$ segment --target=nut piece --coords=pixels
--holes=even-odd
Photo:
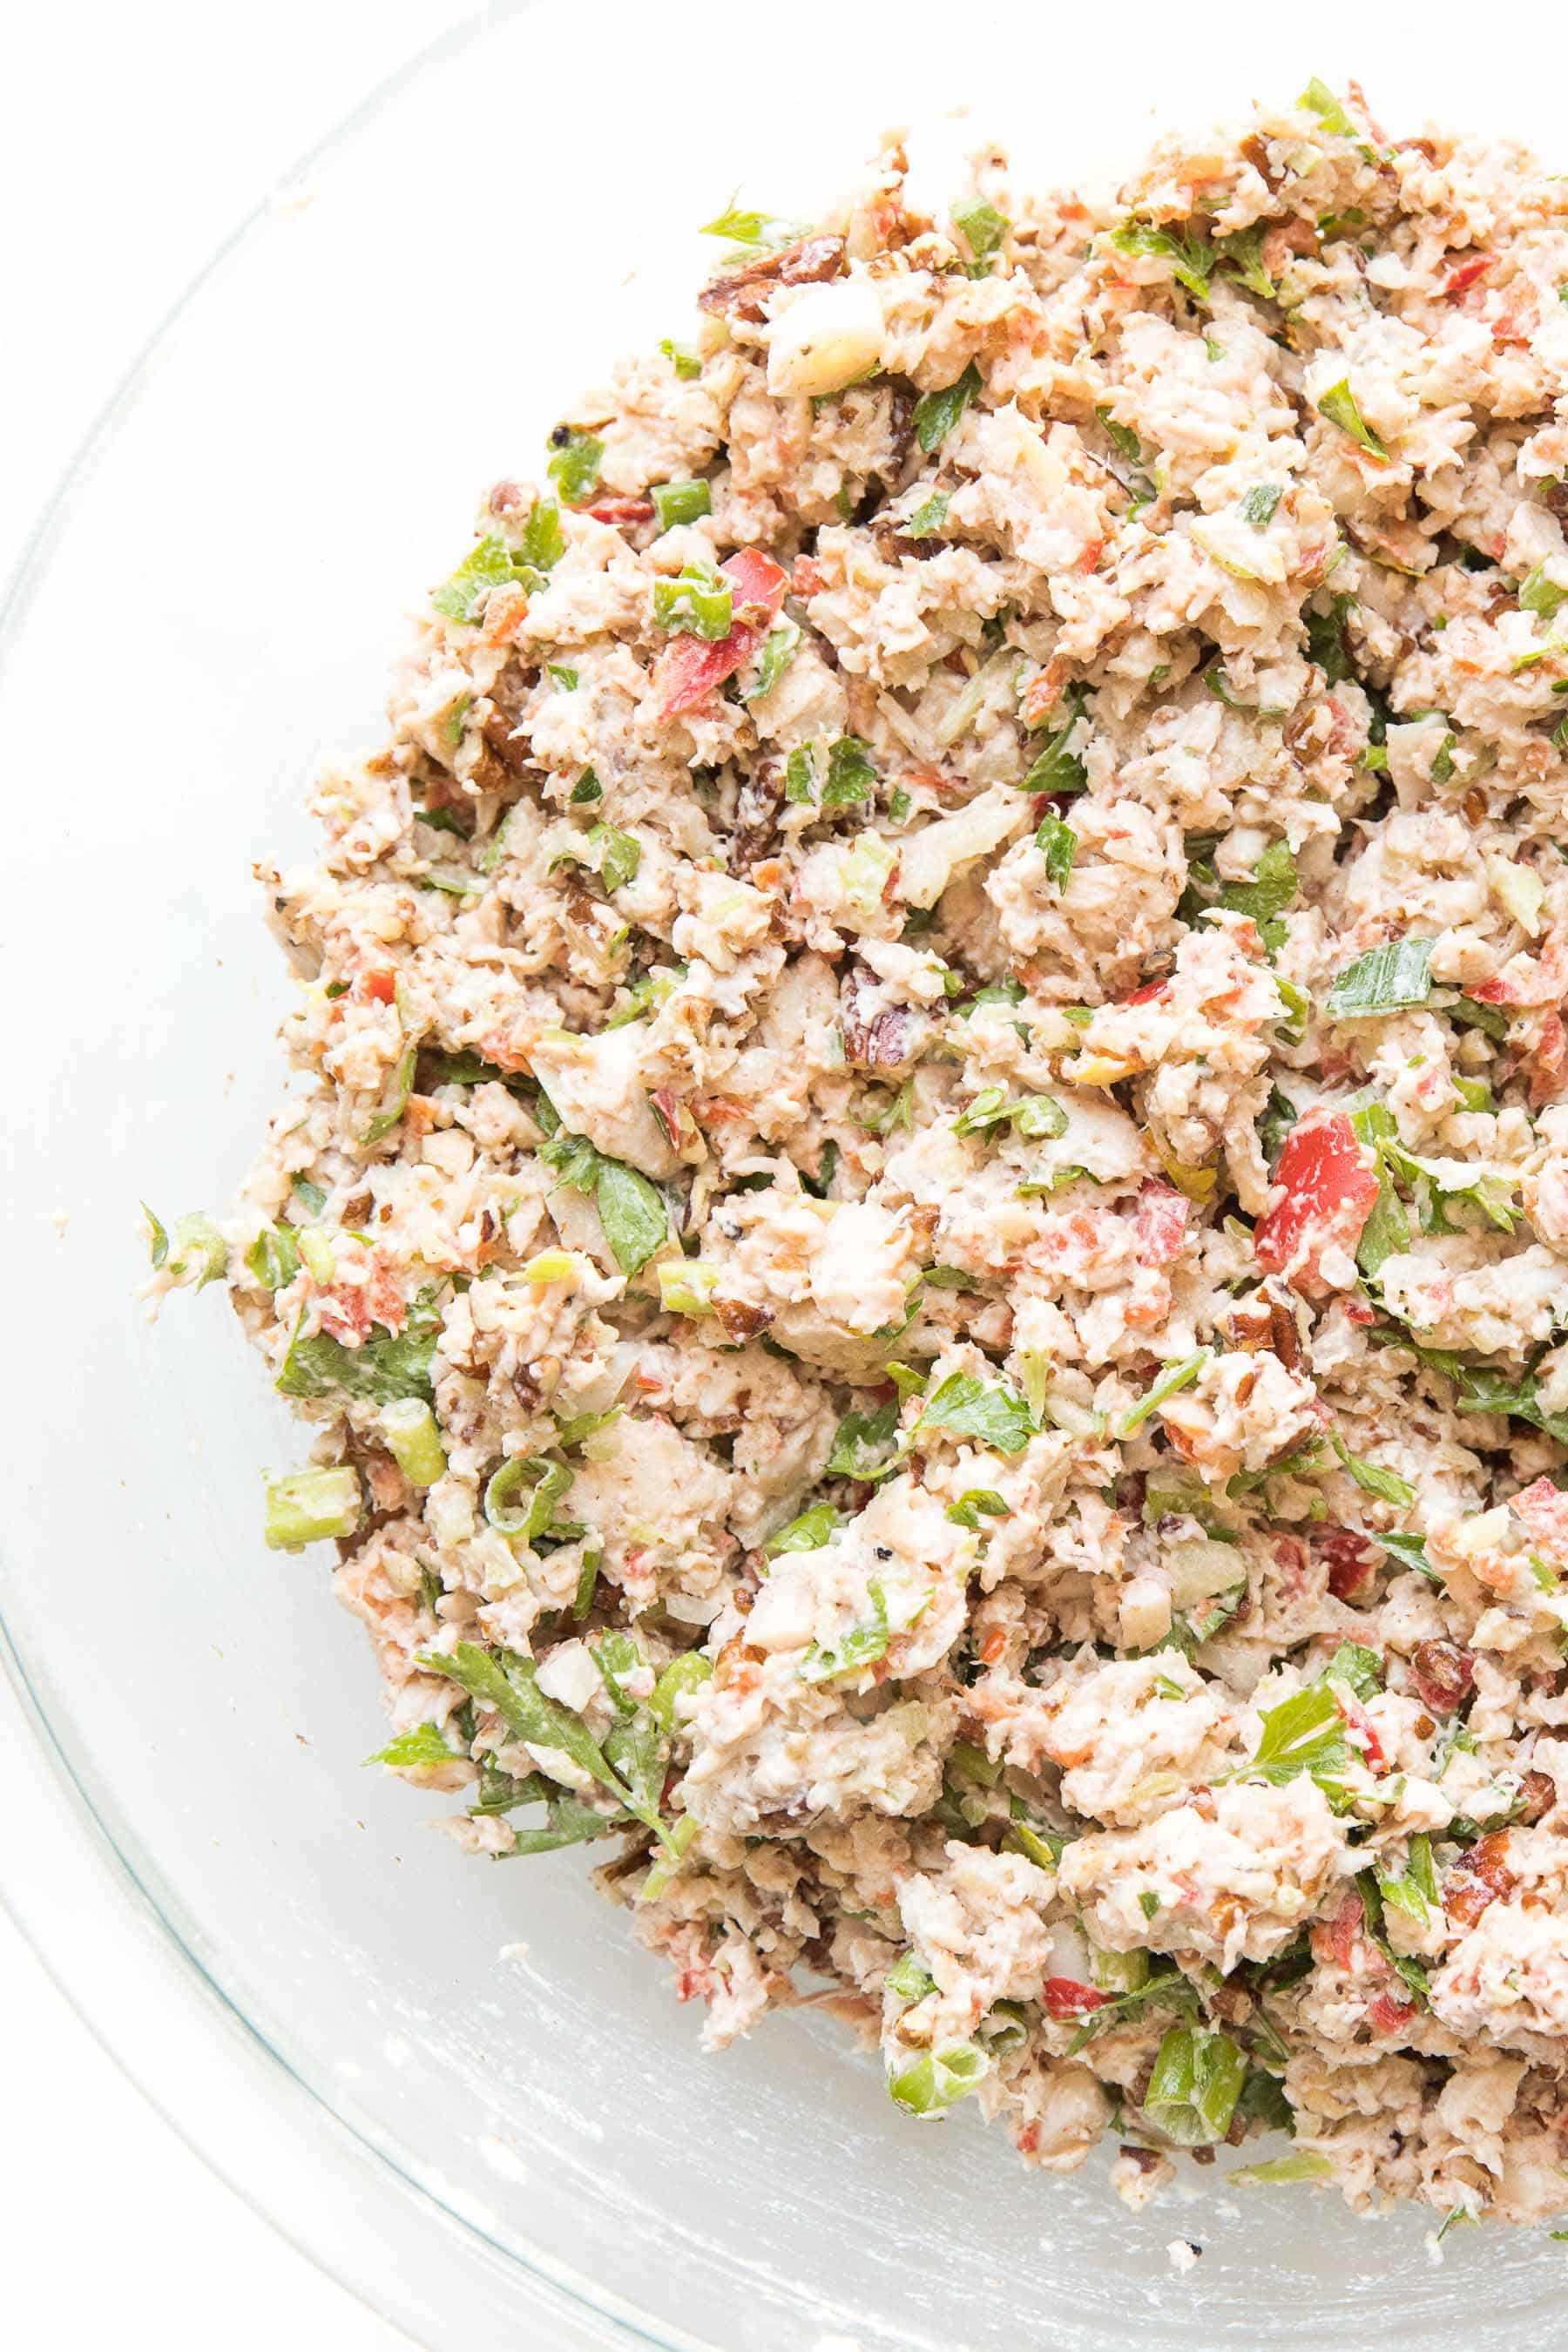
[[[868,278],[851,276],[815,286],[773,320],[769,339],[768,387],[774,394],[817,397],[840,390],[874,371],[880,362],[883,335],[882,310],[875,285]]]

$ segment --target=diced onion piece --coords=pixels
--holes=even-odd
[[[774,395],[819,397],[843,389],[875,371],[880,363],[884,327],[881,306],[876,288],[867,278],[851,276],[815,286],[773,320],[769,340],[768,388]]]
[[[1490,853],[1484,861],[1491,894],[1516,923],[1531,938],[1540,937],[1545,892],[1543,883],[1533,870],[1500,853]]]

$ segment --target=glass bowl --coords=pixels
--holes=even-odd
[[[319,751],[372,738],[404,607],[461,551],[481,488],[536,456],[558,405],[624,345],[685,331],[705,253],[694,228],[731,196],[803,214],[849,180],[889,123],[923,125],[916,167],[946,186],[964,145],[1008,137],[1027,174],[1112,181],[1154,131],[1354,71],[1402,129],[1434,112],[1561,148],[1551,77],[1518,78],[1527,24],[1506,44],[1412,43],[1400,22],[1315,27],[1310,57],[1258,10],[1213,5],[1184,30],[1166,10],[1126,4],[1106,23],[1017,5],[861,10],[807,4],[722,23],[645,9],[487,11],[378,94],[226,249],[122,392],[49,515],[5,621],[0,710],[16,813],[55,813],[25,855],[16,825],[5,952],[12,1003],[28,1015],[7,1131],[12,1230],[2,1606],[11,1664],[57,1772],[18,1754],[0,1854],[45,1950],[130,2067],[249,2197],[431,2352],[489,2338],[584,2350],[630,2341],[722,2352],[1388,2345],[1515,2343],[1557,2311],[1563,2261],[1541,2236],[1456,2231],[1433,2263],[1430,2213],[1358,2223],[1336,2203],[1290,2191],[1231,2192],[1213,2171],[1138,2217],[1110,2195],[1101,2157],[1068,2181],[1028,2176],[969,2112],[919,2129],[891,2110],[875,2066],[808,2011],[780,2017],[721,2060],[699,2056],[696,2026],[572,1853],[486,1869],[422,1828],[419,1795],[360,1766],[382,1722],[362,1633],[331,1602],[323,1556],[272,1557],[260,1545],[259,1465],[298,1458],[300,1440],[216,1297],[174,1299],[154,1329],[136,1307],[138,1196],[173,1214],[232,1194],[279,1083],[272,1031],[289,995],[249,868],[308,847],[302,793]],[[1183,2275],[1166,2254],[1177,2236],[1205,2250]]]

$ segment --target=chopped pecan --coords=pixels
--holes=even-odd
[[[858,965],[846,976],[841,992],[846,1059],[850,1066],[881,1076],[906,1070],[917,1059],[926,1026],[926,1015],[911,1007],[893,1006],[875,1010],[875,982]]]
[[[844,240],[834,236],[806,238],[780,251],[763,256],[716,278],[698,296],[700,309],[717,315],[759,320],[765,315],[766,297],[777,287],[828,280],[841,273],[845,254]]]
[[[1519,1819],[1527,1825],[1539,1822],[1557,1801],[1556,1784],[1551,1775],[1540,1769],[1531,1769],[1521,1777],[1519,1793]]]
[[[1486,1833],[1446,1878],[1443,1893],[1444,1908],[1448,1919],[1464,1927],[1472,1927],[1492,1902],[1510,1893],[1518,1881],[1508,1864],[1508,1832],[1504,1830]]]
[[[1470,1652],[1450,1640],[1434,1638],[1418,1643],[1411,1656],[1411,1673],[1417,1695],[1427,1708],[1439,1717],[1452,1716],[1474,1685],[1474,1661]]]
[[[771,756],[762,761],[743,779],[737,800],[734,828],[731,841],[731,870],[744,874],[774,848],[778,840],[778,821],[784,803],[785,773],[784,761]]]
[[[757,1337],[773,1319],[768,1308],[715,1296],[712,1302],[717,1319],[729,1339],[740,1342]]]
[[[489,689],[489,709],[479,731],[505,769],[521,772],[529,763],[529,746],[517,736],[523,709],[538,675],[510,660]]]

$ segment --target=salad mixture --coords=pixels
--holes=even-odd
[[[1109,2132],[1117,2186],[1140,2203],[1191,2156],[1272,2133],[1243,2175],[1531,2222],[1568,2205],[1568,191],[1515,149],[1387,134],[1362,100],[1321,85],[1232,136],[1162,142],[1110,209],[1017,191],[995,152],[934,215],[913,207],[896,143],[854,203],[810,227],[732,209],[693,335],[631,359],[563,414],[535,480],[498,483],[395,683],[386,746],[320,782],[321,861],[263,883],[300,984],[283,1033],[296,1079],[235,1215],[152,1225],[157,1290],[222,1278],[276,1385],[317,1433],[309,1463],[268,1479],[268,1543],[337,1542],[336,1588],[374,1637],[393,1719],[379,1762],[458,1806],[444,1826],[473,1853],[504,1859],[605,1840],[602,1880],[722,2045],[774,2006],[817,2000],[881,2047],[892,2101],[917,2118],[972,2097],[1034,2166],[1070,2169]]]

